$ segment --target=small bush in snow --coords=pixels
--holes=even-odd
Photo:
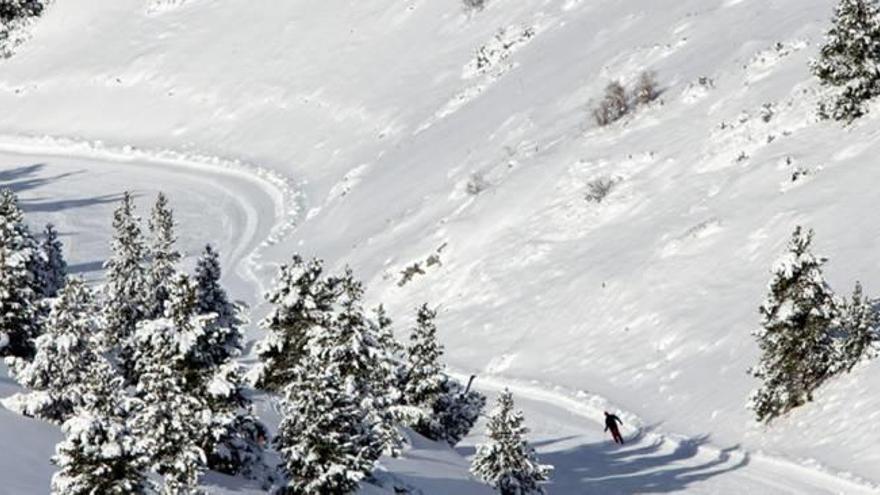
[[[605,178],[600,178],[593,180],[587,184],[587,191],[585,198],[588,202],[601,203],[610,193],[613,189],[616,183],[613,179]]]
[[[462,0],[464,6],[467,11],[479,11],[485,8],[486,4],[487,4],[487,0]]]
[[[474,172],[470,177],[466,185],[466,192],[470,195],[475,196],[480,194],[489,188],[491,185],[482,172]]]
[[[629,101],[626,90],[623,85],[616,81],[609,84],[606,88],[604,98],[593,112],[594,119],[599,126],[606,126],[618,120],[628,113],[630,109]]]
[[[656,100],[659,96],[660,92],[655,72],[650,71],[645,71],[640,74],[633,92],[633,97],[637,105],[646,105]]]

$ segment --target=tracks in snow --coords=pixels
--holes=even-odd
[[[549,462],[558,464],[554,478],[561,480],[561,484],[549,490],[554,493],[569,493],[572,489],[594,493],[650,493],[658,491],[684,491],[700,493],[744,493],[750,490],[755,493],[806,494],[878,494],[880,487],[868,482],[836,474],[818,466],[811,466],[759,452],[750,452],[738,446],[721,448],[711,444],[708,437],[693,438],[667,433],[648,425],[633,413],[624,412],[619,414],[624,421],[628,444],[618,448],[612,445],[603,431],[603,411],[620,410],[605,398],[597,395],[538,383],[506,379],[496,375],[480,376],[475,385],[489,392],[498,392],[508,387],[518,398],[518,405],[526,411],[528,425],[538,425],[533,431],[543,455]],[[575,452],[584,466],[565,452]]]
[[[144,167],[152,164],[200,173],[217,174],[248,182],[259,187],[272,202],[273,206],[271,225],[268,230],[259,227],[266,222],[262,217],[269,212],[256,210],[246,198],[227,187],[218,186],[238,203],[247,218],[241,234],[234,246],[222,246],[229,251],[228,257],[233,261],[235,273],[252,285],[257,295],[264,293],[266,277],[258,274],[263,265],[262,254],[264,249],[279,242],[293,229],[298,218],[301,200],[298,186],[291,179],[269,169],[237,160],[232,160],[196,153],[187,153],[166,149],[144,149],[131,146],[111,146],[99,141],[87,141],[51,136],[0,135],[0,151],[23,156],[50,156],[64,158],[88,159]]]

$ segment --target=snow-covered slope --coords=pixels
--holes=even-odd
[[[136,172],[64,162],[65,167],[84,170],[81,198],[111,197],[123,188],[168,190],[183,215],[188,239],[217,238],[231,254],[242,239],[271,238],[245,266],[265,285],[275,265],[295,251],[353,265],[369,282],[371,296],[402,317],[423,300],[440,305],[442,336],[456,369],[558,392],[562,398],[605,397],[603,404],[628,411],[627,420],[669,435],[701,439],[720,449],[732,447],[880,483],[880,373],[875,362],[833,381],[819,392],[817,400],[768,428],[756,425],[743,405],[755,383],[745,372],[758,358],[751,335],[772,265],[796,223],[817,229],[816,249],[831,258],[826,275],[841,293],[860,278],[870,294],[880,293],[880,221],[872,214],[880,172],[873,161],[880,146],[877,112],[848,129],[814,119],[817,86],[807,69],[832,10],[833,0],[493,0],[483,12],[467,15],[457,0],[288,1],[260,7],[247,0],[55,2],[14,57],[0,63],[0,132],[7,135],[48,135],[243,160],[290,178],[277,200],[253,189],[201,187],[197,174],[182,178],[148,164]],[[660,102],[606,128],[595,128],[588,112],[611,78],[630,83],[646,68],[657,72],[663,91]],[[97,264],[105,247],[90,243],[94,219],[65,206],[59,225],[80,230],[72,257]],[[616,181],[611,194],[600,204],[585,201],[588,183],[600,177]],[[15,167],[46,161],[36,157],[3,162],[2,172],[15,181]],[[493,51],[488,67],[476,69],[475,54],[482,45]],[[418,262],[425,271],[401,286],[401,271]],[[240,297],[253,300],[254,286],[242,283]],[[482,193],[467,193],[475,177],[482,177]],[[607,462],[600,451],[582,462]],[[59,172],[34,174],[43,182]],[[298,228],[282,229],[292,217]]]

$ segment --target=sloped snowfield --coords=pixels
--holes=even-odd
[[[136,192],[142,213],[158,189],[169,193],[181,222],[181,246],[190,254],[208,240],[222,248],[232,294],[260,308],[258,295],[270,282],[275,266],[295,252],[321,256],[337,267],[350,263],[368,283],[372,300],[385,302],[400,320],[424,300],[441,308],[441,336],[456,371],[479,374],[477,385],[490,393],[510,385],[526,414],[542,459],[556,465],[550,493],[871,493],[880,491],[880,374],[875,361],[821,388],[816,401],[768,427],[756,425],[744,403],[755,383],[745,372],[759,357],[751,335],[772,265],[797,223],[816,229],[816,250],[829,257],[827,279],[843,294],[861,279],[870,295],[880,293],[880,219],[876,214],[880,107],[849,129],[816,120],[817,85],[807,68],[831,14],[833,0],[491,0],[485,11],[466,15],[457,0],[287,1],[258,6],[248,0],[115,0],[111,2],[55,1],[13,57],[0,63],[0,184],[16,188],[33,223],[54,221],[62,231],[74,269],[95,280],[106,252],[111,210],[123,189]],[[53,468],[48,460],[59,434],[54,428],[0,411],[0,437],[9,448],[0,457],[0,494],[44,493]],[[386,470],[428,493],[490,493],[465,473],[479,431],[454,452],[418,443],[404,459],[386,462]],[[596,128],[588,114],[610,79],[632,84],[646,68],[655,71],[663,89],[659,101],[606,128]],[[620,410],[630,443],[616,449],[600,429],[602,409]],[[590,183],[600,179],[614,185],[602,203],[585,201]],[[243,493],[251,488],[210,477],[210,491]],[[401,271],[418,263],[422,272],[404,283]],[[16,390],[2,373],[0,396]]]

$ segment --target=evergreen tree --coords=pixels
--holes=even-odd
[[[131,405],[125,396],[123,381],[103,359],[98,359],[85,376],[83,400],[76,408],[76,414],[63,424],[62,430],[66,438],[57,445],[53,461],[60,469],[52,477],[51,490],[52,495],[123,495],[152,493],[150,484],[147,478],[147,458],[142,446],[126,422]]]
[[[825,43],[821,48],[819,58],[812,63],[812,70],[820,80],[821,84],[837,88],[837,93],[832,102],[823,102],[820,108],[820,116],[850,122],[866,113],[865,103],[880,93],[880,30],[880,13],[874,0],[840,0],[835,10],[832,27],[827,31]]]
[[[159,472],[164,474],[170,490],[182,490],[192,484],[205,463],[210,467],[229,474],[242,474],[250,477],[267,479],[267,473],[264,468],[262,444],[268,433],[250,410],[250,400],[245,396],[241,368],[231,360],[239,355],[241,349],[226,349],[230,352],[221,360],[214,359],[224,353],[212,349],[225,344],[213,342],[209,337],[229,330],[217,331],[214,313],[199,316],[197,289],[186,275],[178,274],[170,284],[164,317],[145,322],[137,333],[151,339],[135,338],[134,351],[135,375],[145,403],[154,403],[147,398],[151,393],[155,398],[166,393],[192,414],[189,424],[185,424],[178,418],[174,420],[177,430],[171,434],[171,443],[165,443],[168,436],[156,440],[160,453],[154,457]],[[158,373],[160,377],[160,389],[151,391],[149,384]],[[157,358],[156,346],[170,347],[162,359]],[[173,456],[174,452],[182,445],[183,458]],[[158,341],[154,340],[161,332],[171,333]],[[167,370],[171,375],[162,375]]]
[[[387,348],[383,346],[381,328],[387,328],[389,321],[384,317],[378,322],[369,321],[361,305],[363,289],[349,270],[339,280],[341,293],[334,316],[322,326],[311,327],[305,339],[306,351],[293,369],[282,403],[282,422],[274,443],[283,460],[282,469],[288,477],[287,493],[351,493],[357,486],[357,482],[369,474],[382,453],[396,454],[402,440],[394,424],[391,412],[392,398],[392,372]]]
[[[387,348],[383,346],[383,340],[379,325],[369,320],[363,309],[362,302],[364,291],[362,283],[356,280],[351,270],[347,268],[344,276],[340,278],[341,291],[335,316],[328,328],[311,332],[308,339],[309,352],[318,356],[319,361],[334,366],[349,388],[348,393],[360,398],[360,403],[370,411],[376,429],[383,436],[385,448],[388,454],[396,455],[402,440],[395,424],[391,408],[396,401],[394,386],[394,368]]]
[[[831,290],[824,280],[821,268],[825,260],[816,258],[810,251],[813,234],[797,227],[792,237],[787,255],[778,262],[770,286],[770,294],[760,309],[763,320],[762,327],[754,333],[762,352],[761,361],[750,372],[762,381],[762,387],[753,393],[750,404],[759,421],[768,421],[812,399],[812,393],[830,375],[834,358],[833,330],[838,316],[838,309]]]
[[[843,339],[838,360],[838,367],[840,371],[851,371],[854,366],[863,360],[876,357],[880,348],[880,322],[877,314],[870,302],[863,294],[863,290],[861,284],[857,282],[850,301],[843,307],[841,327],[843,334]]]
[[[476,422],[485,404],[485,396],[475,391],[465,391],[463,386],[455,379],[446,375],[445,366],[442,362],[443,348],[437,341],[435,319],[437,314],[425,304],[418,309],[416,325],[410,335],[410,344],[407,349],[401,382],[403,404],[417,408],[418,412],[405,419],[417,432],[433,440],[446,442],[453,447],[469,432]]]
[[[39,298],[35,273],[36,243],[28,228],[24,223],[23,215],[14,192],[4,188],[0,193],[0,355],[30,357],[33,352],[33,339],[40,333],[39,318]]]
[[[72,415],[76,407],[82,405],[86,377],[99,359],[94,341],[100,330],[97,307],[93,293],[82,280],[74,278],[63,289],[59,298],[54,301],[46,321],[46,331],[35,340],[36,353],[32,360],[17,358],[7,358],[11,374],[18,382],[33,391],[27,394],[18,394],[8,399],[4,403],[20,413],[41,418],[61,424]]]
[[[204,349],[203,354],[211,366],[219,366],[231,359],[240,356],[243,348],[243,340],[242,327],[247,323],[242,305],[230,302],[226,292],[220,283],[221,275],[221,267],[218,254],[209,244],[197,261],[195,279],[196,303],[196,312],[201,315],[214,315],[201,347]]]
[[[360,481],[370,474],[383,451],[384,438],[369,409],[362,406],[357,396],[351,394],[347,391],[356,387],[353,377],[339,374],[338,363],[324,363],[309,356],[297,365],[297,376],[285,388],[281,405],[282,420],[274,441],[275,447],[282,459],[281,471],[287,476],[287,482],[280,492],[285,495],[309,495],[317,493],[338,494],[355,493]]]
[[[104,290],[104,298],[103,305],[107,328],[106,343],[111,346],[119,346],[134,332],[137,323],[145,319],[146,309],[144,297],[146,286],[146,251],[139,219],[134,213],[134,207],[131,195],[127,191],[121,204],[114,213],[113,227],[114,231],[111,256],[105,264],[107,281]],[[126,352],[122,352],[124,361]]]
[[[39,295],[43,298],[54,298],[65,285],[67,276],[67,264],[63,255],[63,245],[59,238],[59,234],[50,222],[44,229],[37,260],[37,271],[36,275]]]
[[[16,19],[40,15],[44,7],[42,0],[0,0],[0,22],[5,23]]]
[[[438,343],[436,334],[437,330],[435,323],[436,313],[425,304],[418,309],[416,325],[410,335],[410,344],[407,348],[406,373],[403,385],[403,397],[407,404],[429,408],[439,397],[443,393],[444,367],[441,361],[443,353],[443,347]]]
[[[149,228],[151,236],[151,243],[149,249],[150,260],[147,272],[147,283],[146,310],[148,317],[153,318],[162,316],[165,303],[169,297],[168,288],[176,272],[176,265],[182,256],[175,249],[176,237],[174,231],[175,223],[173,217],[173,212],[164,193],[159,193],[151,214],[149,222]]]
[[[488,422],[488,442],[478,447],[473,461],[472,472],[478,477],[505,495],[543,494],[542,482],[547,481],[552,466],[540,464],[533,449],[524,437],[528,430],[524,425],[524,417],[521,411],[515,410],[512,394],[506,389],[498,398],[497,405]]]
[[[268,333],[267,337],[257,345],[256,350],[261,363],[254,369],[253,381],[263,389],[279,392],[293,379],[293,371],[304,353],[310,329],[329,325],[335,301],[339,297],[340,283],[338,277],[325,277],[322,261],[314,259],[306,263],[300,256],[294,256],[292,262],[282,266],[274,288],[265,297],[273,307],[272,311],[260,324]]]
[[[149,460],[150,467],[164,478],[163,494],[188,494],[195,490],[199,476],[206,466],[206,455],[200,444],[207,435],[206,425],[210,423],[210,411],[203,401],[188,390],[187,379],[181,371],[189,349],[197,336],[198,329],[193,331],[177,328],[170,319],[161,319],[141,323],[134,335],[134,361],[137,378],[136,394],[139,399],[139,407],[133,413],[132,426],[142,448]]]

